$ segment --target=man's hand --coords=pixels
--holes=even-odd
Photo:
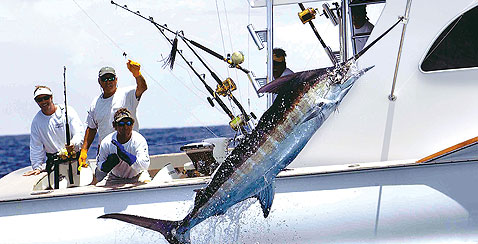
[[[137,160],[136,156],[130,153],[125,150],[124,146],[117,141],[113,139],[112,142],[117,148],[117,151],[119,158],[126,162],[131,166]]]
[[[65,145],[65,147],[69,155],[71,155],[71,154],[74,150],[74,145]]]
[[[81,168],[84,167],[88,167],[88,164],[86,163],[87,157],[87,149],[81,149],[80,155],[78,161],[79,165],[78,167],[78,171],[81,171]]]
[[[128,60],[127,65],[127,67],[131,73],[132,73],[135,78],[141,75],[140,68],[140,64],[131,60]]]
[[[23,174],[23,176],[26,176],[37,175],[41,173],[41,170],[39,169],[34,169],[36,170],[29,171]]]
[[[108,173],[119,163],[119,159],[117,155],[118,154],[110,154],[109,156],[108,154],[106,161],[103,162],[101,166],[101,171],[106,172],[104,173]]]

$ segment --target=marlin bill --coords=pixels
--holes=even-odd
[[[210,182],[205,188],[199,190],[195,196],[193,209],[181,220],[176,221],[155,219],[131,215],[115,213],[103,215],[98,218],[115,219],[160,232],[169,243],[190,243],[190,232],[193,227],[210,217],[224,214],[230,207],[244,200],[252,197],[257,198],[260,204],[265,218],[269,215],[275,192],[274,182],[277,175],[292,162],[317,130],[337,107],[359,77],[372,67],[357,71],[355,61],[350,61],[340,67],[326,68],[297,73],[282,77],[263,87],[258,91],[263,92],[278,93],[272,106],[263,114],[254,130],[244,138],[242,142],[236,147],[214,173]]]

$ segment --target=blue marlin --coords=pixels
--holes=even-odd
[[[275,192],[274,181],[279,172],[286,168],[296,157],[316,131],[337,107],[359,77],[372,67],[358,71],[355,67],[355,63],[351,61],[339,67],[319,69],[292,74],[278,79],[261,88],[260,92],[272,92],[278,94],[272,106],[263,114],[254,130],[244,138],[241,142],[215,171],[210,182],[205,188],[198,190],[195,196],[193,208],[184,219],[177,221],[162,220],[117,213],[103,215],[98,218],[116,219],[156,231],[160,232],[170,243],[190,243],[190,232],[193,227],[210,217],[224,214],[230,207],[246,199],[253,197],[257,198],[261,206],[265,218],[269,215]]]

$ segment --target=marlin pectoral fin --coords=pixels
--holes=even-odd
[[[317,109],[316,111],[312,112],[307,118],[306,117],[302,123],[308,122],[310,120],[318,116],[320,113]]]
[[[269,185],[256,195],[256,196],[259,201],[260,202],[264,217],[265,218],[267,218],[270,212],[271,207],[273,200],[275,192],[275,190],[274,183],[272,183]]]

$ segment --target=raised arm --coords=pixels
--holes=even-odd
[[[138,100],[147,89],[147,84],[145,80],[140,71],[140,64],[131,60],[128,60],[127,66],[131,73],[132,73],[136,80],[136,84],[137,84],[135,95]]]

